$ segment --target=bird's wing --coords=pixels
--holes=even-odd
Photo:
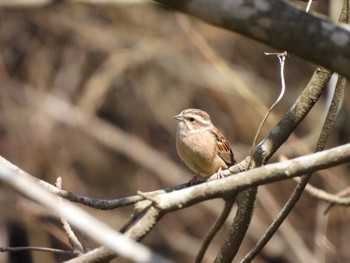
[[[234,160],[234,155],[229,144],[223,135],[217,130],[214,134],[215,134],[218,148],[219,152],[218,155],[224,160],[227,165],[232,165],[236,163],[235,158]]]

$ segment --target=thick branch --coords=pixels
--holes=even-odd
[[[224,0],[220,1],[214,0],[155,0],[155,1],[201,19],[217,26],[228,29],[269,45],[280,50],[285,50],[291,53],[336,72],[340,73],[345,76],[350,77],[350,49],[348,48],[350,43],[350,32],[344,28],[337,25],[326,18],[313,14],[308,13],[289,4],[284,1],[276,0],[265,0],[261,1],[249,0]]]

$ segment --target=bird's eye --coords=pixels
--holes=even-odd
[[[191,117],[189,117],[189,121],[192,122],[196,121],[195,120],[195,118]]]

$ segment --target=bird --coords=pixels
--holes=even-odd
[[[191,108],[182,111],[178,115],[174,116],[177,124],[176,133],[176,149],[180,159],[197,175],[189,182],[191,185],[197,183],[200,178],[207,178],[216,173],[218,178],[223,177],[221,171],[236,163],[232,150],[228,142],[219,130],[215,127],[211,121],[209,114],[202,110]]]

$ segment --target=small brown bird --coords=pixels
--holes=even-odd
[[[208,114],[202,110],[196,109],[185,109],[179,114],[173,117],[177,120],[176,145],[177,153],[187,166],[199,176],[206,177],[218,172],[220,178],[221,169],[225,169],[236,163],[235,159],[229,144],[225,138],[220,132],[212,123]],[[191,181],[196,180],[195,176]]]

